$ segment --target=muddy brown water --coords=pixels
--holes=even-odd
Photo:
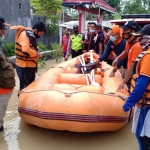
[[[60,131],[44,129],[42,128],[27,124],[20,118],[17,109],[17,103],[18,99],[17,97],[18,87],[19,83],[16,75],[16,79],[17,83],[14,91],[9,103],[6,115],[4,119],[5,121],[5,128],[4,132],[0,132],[0,150],[138,150],[138,145],[135,137],[131,130],[132,121],[119,130],[114,132],[106,132],[84,133],[77,133],[66,131]],[[49,60],[51,61],[47,61],[47,66],[43,68],[43,67],[39,69],[39,74],[43,73],[44,72],[49,68],[55,65],[56,64],[54,60]]]

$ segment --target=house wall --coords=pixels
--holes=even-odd
[[[29,0],[0,0],[0,16],[4,17],[6,22],[12,25],[22,25],[28,27],[32,27],[32,26],[37,20],[41,20],[45,22],[46,22],[46,18],[45,17],[37,16],[32,16],[31,10],[30,8],[30,4]],[[45,35],[41,38],[39,39],[46,45],[50,45],[50,43],[57,42],[59,42],[59,30],[55,36]],[[6,37],[4,42],[11,41],[9,42],[14,42],[15,33],[17,32],[11,30],[8,28],[7,27],[7,32]]]
[[[31,22],[30,5],[29,0],[0,0],[0,15],[5,18],[5,21],[12,25],[16,25],[31,26]],[[10,31],[8,27],[6,38],[6,40],[10,41],[14,41],[14,39],[15,31]]]
[[[59,38],[60,40],[59,33],[59,26],[58,28],[55,35],[51,35],[48,33],[47,33],[43,35],[42,36],[39,40],[40,41],[49,47],[51,47],[51,43],[57,42],[58,44],[59,42]],[[40,20],[44,22],[46,22],[46,17],[42,16],[33,15],[31,22],[32,26],[35,22],[36,24],[36,21]]]

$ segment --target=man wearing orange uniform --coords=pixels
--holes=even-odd
[[[31,30],[31,28],[26,28],[22,26],[12,26],[11,29],[13,30],[17,30],[17,33],[15,37],[15,46],[16,64],[16,69],[20,82],[20,90],[24,89],[26,87],[30,84],[35,80],[36,68],[38,59],[40,56],[40,52],[38,51],[37,44],[37,39],[41,36],[46,32],[46,28],[45,24],[41,21],[37,21],[33,26]]]
[[[13,91],[13,89],[15,85],[15,73],[14,73],[12,65],[9,63],[4,52],[2,48],[2,42],[5,37],[5,26],[6,26],[9,24],[5,23],[5,21],[3,17],[0,17],[0,131],[2,131],[4,130],[4,126],[3,123],[4,123],[3,119],[5,115],[8,103]]]
[[[131,77],[134,63],[139,54],[142,52],[142,49],[139,42],[139,37],[137,37],[131,34],[138,31],[139,31],[139,25],[134,21],[129,21],[125,23],[121,28],[123,28],[123,38],[125,38],[127,40],[126,45],[125,51],[122,52],[113,62],[113,66],[114,66],[116,70],[117,68],[118,61],[127,57],[128,57],[127,69],[127,73],[125,77],[120,85],[117,90],[118,91],[122,90],[127,82],[128,82]]]
[[[123,32],[121,28],[117,25],[114,25],[110,30],[110,39],[107,44],[106,47],[105,51],[103,53],[100,57],[99,60],[100,62],[108,60],[109,56],[114,54],[111,53],[114,52],[116,56],[118,56],[124,51],[126,43],[126,40],[122,38],[122,32]],[[127,59],[126,58],[121,60],[120,60],[117,65],[118,70],[122,65],[126,70],[127,63]],[[115,73],[113,72],[113,70],[111,74]],[[107,62],[108,64],[108,61]]]
[[[139,144],[140,150],[149,150],[150,148],[150,24],[142,28],[141,31],[133,34],[135,36],[142,36],[142,47],[143,51],[137,58],[134,65],[134,70],[136,70],[136,71],[133,76],[133,80],[131,81],[132,85],[131,92],[132,92],[123,106],[123,110],[126,112],[130,110],[133,106],[135,106],[134,111],[132,128],[132,132],[136,135]]]

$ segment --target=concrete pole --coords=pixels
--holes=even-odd
[[[100,7],[99,5],[99,10],[98,14],[97,23],[100,23],[101,21],[100,11]]]
[[[103,17],[103,13],[101,13],[100,16],[100,23],[102,26]]]
[[[86,11],[84,10],[79,10],[79,30],[82,34],[83,33],[85,32],[86,18]]]
[[[63,12],[63,24],[64,22],[64,6],[62,10]]]

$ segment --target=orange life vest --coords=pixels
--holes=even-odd
[[[22,32],[26,31],[26,35],[29,39],[29,46],[32,50],[36,51],[37,47],[37,43],[35,47],[30,39],[29,35],[30,37],[30,35],[33,36],[34,39],[34,35],[32,31],[31,30],[27,30],[25,27],[21,26],[12,26],[11,29],[13,30],[17,30],[17,32],[15,38],[15,49],[16,61],[16,65],[20,67],[36,67],[37,62],[38,58],[37,56],[35,57],[30,57],[30,54],[27,53],[22,51],[22,47],[19,42],[19,37]],[[35,40],[36,42],[36,37]],[[29,36],[27,36],[28,34]]]
[[[132,92],[136,84],[136,81],[140,74],[140,67],[142,59],[147,55],[150,54],[150,51],[143,51],[138,57],[136,60],[137,64],[136,69],[136,75],[135,73],[132,77],[131,84],[130,92]],[[143,104],[150,105],[150,81],[149,83],[145,91],[145,92],[142,97],[138,102],[137,105],[141,106],[139,105]]]

